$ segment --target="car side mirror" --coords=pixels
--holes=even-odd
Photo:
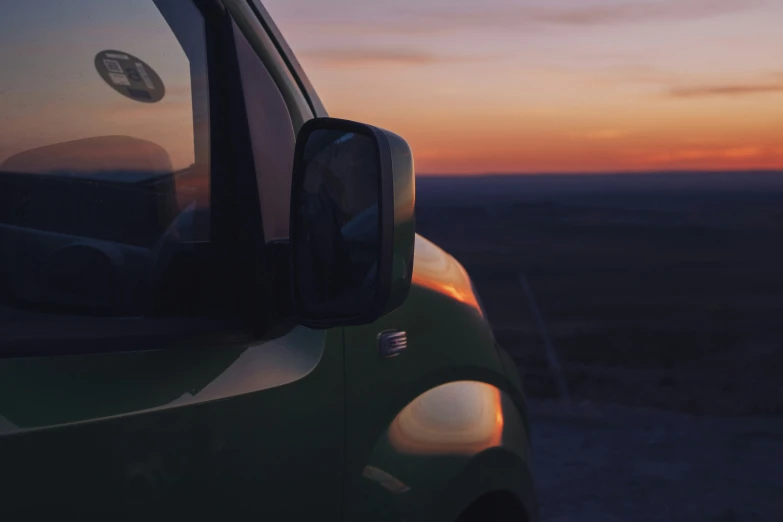
[[[412,153],[406,141],[393,133],[361,123],[329,118],[319,118],[308,121],[301,129],[297,138],[292,184],[290,226],[291,263],[293,303],[299,323],[318,328],[347,325],[368,324],[400,306],[406,298],[411,283],[415,234],[414,216],[415,186]]]

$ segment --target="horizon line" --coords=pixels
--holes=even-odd
[[[534,177],[557,176],[592,176],[601,175],[605,176],[646,175],[659,175],[663,174],[674,175],[717,174],[768,174],[783,175],[783,166],[775,169],[735,169],[713,170],[707,169],[647,170],[641,171],[637,170],[621,171],[570,171],[548,172],[486,172],[464,173],[446,173],[416,172],[416,177],[486,177],[517,176]]]

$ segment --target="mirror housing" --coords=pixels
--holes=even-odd
[[[398,135],[366,124],[330,118],[316,118],[304,124],[297,137],[291,197],[290,234],[292,303],[299,323],[316,328],[368,324],[399,307],[406,298],[411,284],[415,236],[415,184],[412,152],[406,141]]]

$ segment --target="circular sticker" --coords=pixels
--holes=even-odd
[[[156,72],[146,63],[132,55],[121,51],[111,50],[98,52],[95,58],[95,67],[102,79],[117,92],[135,101],[153,103],[160,101],[165,93],[163,82]]]

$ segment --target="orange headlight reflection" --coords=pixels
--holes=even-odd
[[[471,455],[501,444],[504,423],[500,391],[489,384],[470,381],[461,381],[443,385],[428,391],[414,400],[395,418],[389,430],[389,439],[393,447],[398,451],[411,454],[426,455],[460,454]]]
[[[453,298],[458,301],[473,307],[479,314],[483,313],[473,289],[468,275],[464,268],[451,258],[444,254],[439,252],[435,246],[422,238],[417,238],[415,268],[412,280],[413,284],[435,291]]]

